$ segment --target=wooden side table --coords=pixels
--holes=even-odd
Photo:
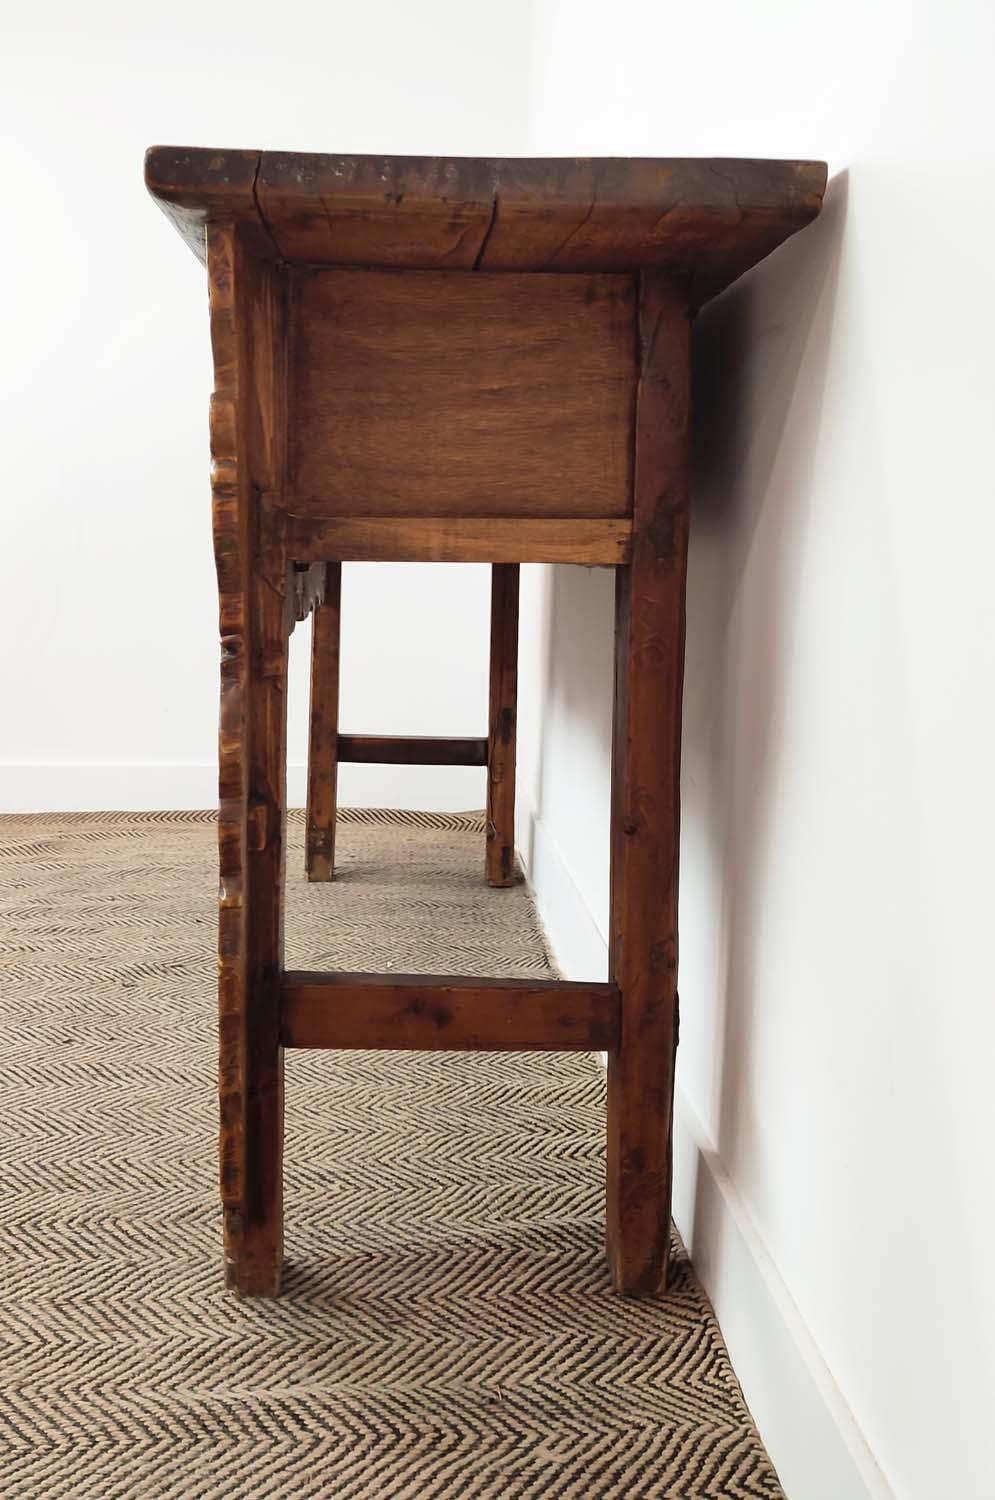
[[[818,213],[827,175],[823,163],[721,160],[503,160],[348,157],[155,147],[146,157],[147,185],[208,269],[216,387],[211,408],[215,548],[220,591],[220,1057],[221,1175],[228,1284],[245,1295],[278,1292],[282,1241],[283,1048],[330,1047],[608,1051],[607,1246],[614,1282],[624,1294],[658,1294],[666,1285],[670,1217],[672,1100],[677,1033],[677,900],[680,738],[687,538],[690,320],[699,307]],[[511,981],[285,970],[282,944],[287,643],[294,622],[322,599],[336,564],[347,559],[582,563],[614,566],[617,580],[609,983]]]

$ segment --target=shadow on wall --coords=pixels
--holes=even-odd
[[[683,755],[682,949],[695,958],[691,973],[682,965],[686,1047],[707,1051],[717,1115],[731,1120],[737,1109],[736,1039],[750,1023],[751,876],[778,756],[780,663],[790,638],[795,578],[787,564],[805,520],[806,495],[817,443],[847,196],[846,173],[831,182],[821,218],[704,311],[695,326],[696,408]],[[535,784],[537,817],[603,939],[608,932],[610,770],[614,611],[614,570],[562,566],[546,568],[542,603],[544,656]],[[762,547],[764,617],[731,639],[740,574],[753,547]],[[792,406],[790,449],[781,441]],[[601,979],[604,973],[571,973],[571,977]],[[698,957],[708,952],[709,973]]]
[[[831,181],[820,218],[704,312],[695,329],[695,416],[682,775],[682,946],[693,971],[682,973],[683,1010],[704,1006],[694,1021],[696,1096],[705,1098],[706,1124],[723,1161],[731,1162],[731,1134],[741,1114],[743,1072],[738,1065],[756,1013],[756,899],[765,857],[769,814],[780,772],[785,668],[791,652],[801,580],[796,562],[807,521],[812,475],[819,446],[847,200],[847,173]],[[749,605],[743,606],[743,578],[749,567]]]
[[[579,951],[588,954],[587,972],[575,972],[570,944],[557,948],[571,978],[606,980],[609,891],[610,777],[613,703],[615,574],[613,568],[554,565],[545,568],[545,633],[535,785],[538,793],[537,813],[547,844],[553,848],[559,879],[569,879],[604,945],[603,959],[595,969],[597,941],[579,944]],[[541,904],[550,893],[543,891],[537,884]]]

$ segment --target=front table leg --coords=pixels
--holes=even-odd
[[[616,1289],[629,1295],[655,1295],[665,1290],[669,1258],[674,1071],[678,1029],[677,966],[679,779],[688,527],[687,470],[689,415],[689,320],[684,292],[655,273],[641,277],[639,311],[640,371],[635,424],[634,535],[631,565],[617,571],[616,646],[612,792],[610,970],[621,995],[620,1042],[608,1059],[607,1246]]]
[[[230,1288],[247,1295],[275,1295],[279,1289],[282,1249],[283,1052],[280,1043],[280,985],[283,962],[283,903],[287,655],[291,608],[288,569],[277,530],[269,522],[278,509],[271,498],[282,469],[282,366],[284,295],[278,268],[252,260],[234,225],[213,224],[207,237],[215,384],[211,413],[214,533],[221,623],[219,1026],[220,1174],[224,1216],[226,1281]]]

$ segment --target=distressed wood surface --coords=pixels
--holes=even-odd
[[[292,624],[301,622],[307,618],[310,613],[318,608],[324,599],[326,583],[326,568],[324,562],[314,562],[309,564],[296,564],[292,572],[293,610]]]
[[[670,1237],[673,1091],[677,1034],[679,788],[688,524],[688,475],[690,327],[684,290],[649,274],[642,282],[639,311],[641,369],[637,402],[633,555],[631,564],[617,574],[616,681],[612,775],[610,941],[610,977],[621,993],[621,1039],[608,1055],[607,1244],[614,1281],[620,1292],[654,1296],[665,1289]]]
[[[524,519],[467,517],[396,517],[332,516],[311,511],[307,514],[289,513],[286,518],[287,548],[296,559],[319,558],[349,560],[512,563],[521,562],[571,563],[591,565],[616,565],[626,562],[630,554],[631,522],[627,519],[578,519],[568,518]]]
[[[408,266],[473,270],[478,262],[493,218],[494,202],[490,172],[457,161],[423,157],[334,157],[302,153],[263,153],[257,185],[258,210],[284,259],[344,265]]]
[[[486,823],[487,827],[485,866],[487,883],[493,887],[508,887],[515,882],[515,814],[520,570],[517,564],[492,566],[490,623],[488,765]]]
[[[294,340],[291,369],[290,507],[296,513],[378,516],[527,516],[622,517],[631,510],[631,435],[635,393],[634,284],[628,276],[463,275],[450,272],[309,270],[294,273]]]
[[[236,217],[246,223],[273,254],[292,263],[556,272],[619,272],[658,268],[688,279],[691,306],[696,309],[817,215],[825,188],[826,164],[812,161],[729,159],[440,158],[233,151],[157,146],[146,154],[146,184],[197,252],[203,256],[204,224],[210,217]]]
[[[328,881],[334,879],[335,836],[337,793],[341,594],[341,563],[331,561],[327,564],[323,601],[315,611],[312,629],[312,643],[305,849],[305,865],[308,881]]]
[[[394,976],[286,971],[282,985],[282,1036],[285,1047],[535,1051],[600,1050],[612,1045],[617,1035],[618,995],[611,984],[403,975]]]
[[[374,764],[413,765],[460,765],[482,767],[487,765],[488,745],[487,738],[353,735],[347,734],[338,737],[338,759],[343,762]]]
[[[272,264],[254,260],[235,224],[211,225],[208,254],[215,383],[211,419],[215,549],[219,589],[221,627],[219,1029],[220,1157],[227,1283],[241,1293],[272,1295],[278,1291],[282,1250],[282,1170],[283,1074],[279,1030],[279,973],[282,962],[282,916],[286,653],[292,610],[287,568],[263,514],[262,496],[273,491],[284,463],[283,352],[285,301],[282,279]]]
[[[244,455],[240,463],[238,402],[241,371],[236,328],[236,251],[233,225],[217,225],[212,233],[209,248],[209,289],[215,385],[211,400],[210,423],[214,546],[219,594],[220,658],[219,767],[219,1088],[221,1119],[220,1150],[221,1193],[226,1215],[226,1239],[245,1198],[245,1043],[243,1021],[247,992],[246,893],[248,784],[246,756],[249,657],[251,649],[248,597],[249,553],[249,510]]]
[[[213,222],[243,236],[256,234],[264,239],[269,253],[278,254],[277,247],[265,230],[256,208],[254,185],[260,162],[260,152],[250,150],[211,151],[199,148],[156,146],[145,152],[145,180],[147,188],[198,258],[210,267],[208,248],[208,224]]]

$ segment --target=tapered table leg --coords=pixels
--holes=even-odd
[[[515,880],[515,804],[519,587],[519,564],[504,564],[492,566],[489,701],[486,878],[491,887],[509,887]]]
[[[341,576],[341,563],[327,563],[324,602],[315,609],[312,621],[312,649],[306,829],[306,873],[309,881],[328,881],[334,878],[335,838],[337,799]]]
[[[674,1066],[678,1032],[677,961],[679,778],[687,539],[687,443],[689,416],[689,322],[682,292],[654,273],[641,278],[639,315],[640,371],[636,410],[633,561],[617,575],[615,712],[612,781],[610,970],[621,996],[620,1041],[608,1056],[607,1245],[614,1283],[623,1294],[652,1295],[665,1290],[669,1254]]]

